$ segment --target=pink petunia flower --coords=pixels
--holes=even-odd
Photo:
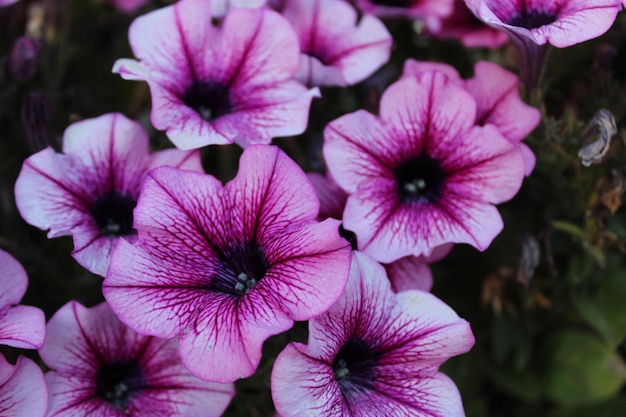
[[[212,9],[211,14],[214,18],[223,18],[228,12],[232,8],[260,8],[265,6],[268,0],[210,0]]]
[[[566,47],[595,38],[605,33],[613,23],[620,8],[619,0],[546,0],[542,1],[498,0],[465,0],[468,7],[477,18],[489,25],[507,32],[519,52],[522,78],[527,88],[532,90],[538,86],[543,72],[548,44],[561,48]]]
[[[407,60],[403,72],[403,77],[414,77],[427,71],[439,71],[445,74],[449,80],[462,87],[473,96],[476,101],[477,107],[475,123],[480,126],[492,124],[498,128],[503,136],[513,144],[519,146],[525,161],[525,175],[529,176],[535,165],[536,157],[530,148],[522,142],[534,129],[540,123],[541,115],[539,110],[524,103],[519,94],[519,78],[512,73],[493,63],[486,61],[478,62],[474,68],[474,77],[464,81],[455,69],[447,64]]]
[[[18,305],[26,291],[28,283],[27,274],[19,262],[6,252],[0,250],[0,344],[26,349],[39,349],[43,344],[45,336],[45,318],[43,312],[38,308],[30,306]]]
[[[19,0],[0,0],[0,7],[7,6],[15,3]]]
[[[133,213],[142,180],[146,172],[155,167],[169,165],[181,168],[202,171],[199,153],[172,149],[149,154],[148,137],[141,125],[117,113],[81,121],[68,127],[63,138],[63,153],[57,153],[49,147],[28,158],[24,163],[15,187],[16,203],[23,218],[29,223],[44,230],[49,229],[48,238],[72,234],[74,242],[73,257],[84,267],[93,273],[105,276],[112,248],[120,236],[133,236]]]
[[[8,363],[4,357],[0,353],[0,416],[7,417],[44,417],[46,413],[48,401],[48,395],[46,385],[42,371],[33,361],[23,356],[19,356],[15,366]]]
[[[216,417],[221,415],[234,395],[234,386],[203,381],[191,375],[181,363],[176,340],[166,340],[137,334],[122,324],[115,316],[105,302],[91,308],[86,308],[77,302],[71,301],[61,308],[48,322],[48,336],[40,354],[42,359],[51,370],[45,375],[50,397],[48,417],[96,416],[101,417],[129,416],[134,417],[165,417],[174,416],[197,417]]]
[[[139,238],[132,244],[123,240],[116,248],[102,289],[105,297],[121,320],[140,333],[169,338],[179,336],[182,360],[190,371],[203,379],[225,382],[253,375],[260,360],[262,344],[268,337],[292,328],[294,320],[306,320],[327,310],[343,291],[349,270],[350,249],[348,243],[338,235],[338,220],[315,221],[319,206],[314,190],[301,169],[278,148],[257,144],[246,149],[241,157],[239,174],[224,186],[214,177],[162,167],[148,174],[135,213],[135,224]]]
[[[431,256],[408,256],[387,264],[383,264],[387,273],[393,291],[398,292],[413,289],[429,292],[433,284],[433,277],[429,265],[442,259],[451,251],[453,244],[447,244],[433,249]],[[341,188],[329,174],[325,176],[315,172],[307,174],[316,191],[320,201],[320,209],[317,220],[324,220],[328,218],[342,219],[344,210],[349,195]],[[357,239],[353,232],[344,229],[342,224],[339,229],[340,235],[350,242],[355,251],[358,247]]]
[[[476,18],[466,5],[464,0],[455,0],[453,13],[442,20],[440,30],[430,34],[438,39],[448,39],[450,38],[459,40],[465,47],[469,48],[484,47],[492,49],[498,48],[506,43],[509,39],[506,33],[502,31],[489,26]]]
[[[407,416],[459,417],[464,415],[460,394],[453,381],[438,371],[439,366],[449,358],[469,351],[475,342],[468,323],[437,298],[426,292],[410,291],[394,294],[391,290],[382,267],[366,255],[356,252],[353,256],[351,272],[345,293],[328,312],[310,321],[308,345],[292,342],[277,357],[271,377],[272,396],[278,413],[283,417],[316,416],[338,417]]]
[[[428,28],[434,31],[438,30],[440,25],[440,20],[452,13],[454,0],[356,0],[356,3],[363,12],[370,13],[383,18],[392,18],[403,17],[423,20]]]
[[[149,0],[106,0],[111,4],[121,11],[130,14],[135,12],[141,7],[149,2]]]
[[[339,185],[350,194],[343,216],[345,228],[354,232],[358,238],[359,249],[381,262],[388,263],[409,255],[429,255],[435,247],[448,243],[468,243],[483,251],[503,227],[502,219],[494,205],[512,198],[518,191],[524,175],[524,162],[520,151],[499,133],[494,125],[476,126],[476,103],[472,96],[441,73],[429,72],[416,77],[403,79],[388,87],[381,99],[379,117],[362,110],[344,116],[330,123],[325,130],[324,154],[329,170]]]
[[[389,59],[392,43],[392,39],[382,22],[372,15],[365,15],[357,22],[357,11],[344,0],[287,0],[282,11],[283,15],[292,25],[299,37],[301,54],[300,66],[296,74],[297,79],[310,86],[344,86],[356,84],[369,76]]]
[[[235,142],[244,147],[256,143],[268,144],[273,137],[301,134],[307,126],[309,106],[313,97],[320,95],[317,89],[310,90],[292,78],[299,65],[299,50],[297,38],[290,24],[280,15],[271,9],[231,8],[221,22],[212,23],[213,8],[211,0],[182,0],[175,4],[141,16],[132,23],[129,32],[130,45],[140,61],[120,58],[112,69],[126,79],[147,81],[151,89],[153,104],[151,118],[155,128],[165,130],[172,143],[182,149],[190,149],[212,144],[225,144]]]

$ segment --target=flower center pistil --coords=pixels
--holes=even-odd
[[[358,339],[350,339],[338,352],[332,366],[334,376],[343,394],[348,395],[363,391],[372,387],[375,379],[377,362],[375,353],[369,345],[363,341]]]
[[[212,274],[210,283],[207,289],[238,297],[248,294],[258,283],[265,275],[269,268],[269,264],[262,249],[254,241],[246,244],[238,244],[223,250],[218,259],[214,274]]]
[[[113,190],[107,193],[95,201],[89,209],[100,231],[101,235],[105,236],[114,237],[133,234],[133,211],[136,205],[136,199],[130,196],[118,193]]]
[[[230,101],[230,96],[228,86],[219,82],[209,81],[194,81],[187,89],[183,95],[182,100],[185,104],[196,111],[203,120],[210,121],[216,119],[224,115],[232,112],[232,105]]]
[[[394,170],[394,174],[398,187],[398,196],[403,203],[426,203],[436,201],[440,196],[446,175],[440,164],[435,160],[426,155],[422,155],[408,159],[401,164]]]
[[[142,371],[136,361],[132,360],[125,360],[105,364],[98,372],[96,378],[96,392],[97,396],[109,404],[116,408],[126,412],[132,398],[138,394],[145,387],[145,379]]]
[[[414,0],[372,0],[372,3],[385,6],[398,7],[403,8],[407,8],[411,6],[414,2]]]

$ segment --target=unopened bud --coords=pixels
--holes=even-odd
[[[610,147],[611,139],[617,132],[617,127],[614,117],[611,112],[605,109],[600,109],[586,125],[582,132],[583,140],[588,137],[597,135],[595,140],[579,150],[578,155],[583,165],[588,166],[600,163]]]
[[[31,78],[36,72],[39,65],[40,55],[42,48],[42,42],[39,40],[25,36],[17,39],[14,43],[9,56],[8,65],[9,72],[12,78],[19,81],[25,81]]]
[[[40,92],[29,92],[24,95],[21,110],[21,119],[24,132],[30,151],[34,153],[49,146],[54,148],[58,148],[56,137],[51,127],[52,113],[50,104],[44,93]]]

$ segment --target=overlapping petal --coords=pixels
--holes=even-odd
[[[112,264],[103,285],[104,295],[121,319],[139,332],[166,337],[180,336],[181,352],[185,364],[195,374],[209,380],[230,381],[253,374],[260,359],[262,342],[268,337],[290,328],[295,320],[305,320],[324,312],[339,296],[347,280],[350,252],[348,245],[337,233],[339,222],[331,219],[319,224],[315,222],[319,205],[314,189],[302,171],[280,149],[264,146],[252,146],[243,152],[238,175],[224,187],[213,177],[161,167],[147,175],[135,215],[138,238],[135,243],[121,242],[114,252]]]
[[[23,356],[19,356],[15,366],[8,363],[4,357],[0,354],[0,414],[4,417],[42,417],[46,414],[48,399],[48,394],[43,375],[40,368],[31,360]]]
[[[453,10],[453,0],[357,0],[357,4],[363,12],[370,13],[381,17],[390,18],[396,18],[400,17],[404,18],[421,19],[425,22],[427,26],[433,30],[439,30],[441,18],[448,16]]]

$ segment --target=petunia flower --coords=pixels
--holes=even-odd
[[[519,53],[522,78],[528,90],[538,87],[543,71],[549,44],[561,48],[570,46],[600,36],[606,32],[613,23],[620,8],[619,0],[546,0],[542,1],[498,0],[465,0],[468,7],[478,19],[493,27],[505,31],[510,37]]]
[[[428,28],[435,31],[439,28],[441,18],[448,16],[452,13],[454,0],[355,0],[358,7],[365,13],[370,13],[383,18],[395,18],[402,17],[423,20]]]
[[[105,276],[112,248],[120,236],[132,236],[135,232],[133,228],[133,212],[143,176],[151,169],[165,164],[181,168],[202,171],[199,153],[172,149],[149,154],[148,137],[141,125],[120,114],[114,113],[75,123],[66,129],[63,139],[63,153],[56,153],[50,146],[26,159],[15,186],[16,203],[23,218],[29,223],[44,230],[49,229],[48,238],[71,235],[74,241],[73,257],[84,267],[93,273]]]
[[[149,0],[106,0],[111,4],[121,11],[130,14],[135,12],[141,7],[149,2]]]
[[[419,74],[430,71],[439,71],[445,74],[452,82],[462,87],[473,96],[476,101],[477,107],[475,123],[480,126],[492,124],[498,128],[503,136],[513,144],[519,146],[525,161],[525,175],[529,176],[535,166],[536,158],[531,149],[522,142],[540,122],[541,114],[537,108],[525,104],[519,95],[519,78],[512,73],[493,63],[486,61],[479,61],[474,68],[474,77],[464,81],[455,69],[447,64],[406,60],[403,72],[403,77],[414,77]]]
[[[453,244],[447,244],[433,249],[431,256],[407,256],[390,263],[384,264],[393,292],[398,292],[413,289],[428,291],[433,287],[433,277],[429,265],[446,257],[452,248]],[[328,218],[342,219],[346,203],[349,195],[341,188],[329,174],[325,176],[315,172],[306,174],[313,185],[320,200],[320,208],[317,220],[324,220]],[[355,251],[358,247],[357,239],[353,232],[345,229],[342,224],[339,229],[340,235],[350,242]]]
[[[48,395],[46,385],[42,371],[33,361],[23,356],[18,357],[16,365],[11,365],[0,353],[0,416],[7,417],[44,417],[46,413],[48,401]]]
[[[509,39],[506,33],[502,31],[489,26],[476,18],[466,5],[464,0],[455,0],[452,14],[446,17],[442,20],[440,29],[429,34],[440,39],[458,39],[466,48],[487,47],[485,48],[495,49],[505,44]]]
[[[43,344],[45,336],[45,317],[42,311],[38,308],[30,306],[18,305],[27,290],[28,278],[26,272],[17,260],[7,253],[0,249],[0,344],[26,349],[39,349]]]
[[[0,7],[7,6],[15,3],[19,0],[0,0]]]
[[[277,357],[271,376],[272,395],[277,411],[282,417],[317,416],[339,417],[406,416],[460,417],[464,415],[461,397],[453,381],[438,371],[439,366],[449,358],[469,351],[475,342],[468,322],[462,319],[448,306],[429,293],[418,291],[408,291],[396,294],[392,292],[382,267],[366,255],[358,252],[353,255],[351,272],[345,293],[328,312],[309,321],[309,345],[292,342]]]
[[[307,126],[309,106],[313,97],[319,95],[318,89],[310,90],[292,78],[299,65],[299,49],[297,37],[290,25],[281,15],[270,9],[231,8],[220,23],[211,18],[214,11],[211,0],[181,0],[175,4],[141,16],[132,23],[129,32],[129,40],[134,53],[141,60],[119,59],[112,69],[126,79],[146,80],[150,87],[153,103],[151,119],[155,128],[164,130],[172,142],[181,149],[190,149],[212,144],[226,144],[235,142],[244,147],[256,143],[268,144],[273,137],[301,134]]]
[[[391,85],[382,95],[379,116],[361,110],[332,121],[326,128],[323,152],[330,172],[341,187],[350,194],[343,216],[344,227],[357,235],[359,248],[380,262],[389,263],[405,256],[429,255],[435,247],[448,243],[468,243],[483,251],[503,227],[502,219],[494,205],[512,198],[518,191],[524,175],[524,161],[518,148],[510,143],[493,125],[475,126],[476,103],[472,96],[439,72],[428,72],[415,77],[405,78]]]
[[[179,336],[182,360],[190,371],[203,379],[225,382],[253,375],[260,360],[262,344],[268,337],[292,328],[294,320],[307,320],[326,311],[343,291],[349,270],[350,249],[348,243],[338,235],[338,220],[315,221],[319,206],[314,190],[301,169],[278,148],[257,144],[246,149],[241,156],[239,174],[224,186],[212,176],[162,167],[148,174],[135,213],[135,225],[139,238],[133,243],[121,241],[114,251],[111,265],[103,285],[104,296],[120,319],[138,332],[167,338]]]
[[[283,16],[289,20],[299,37],[301,54],[300,65],[295,77],[309,86],[344,86],[356,84],[369,76],[389,59],[392,43],[392,38],[382,22],[372,15],[365,14],[358,20],[356,10],[343,0],[287,0],[282,11]]]
[[[50,396],[48,417],[96,416],[101,417],[165,417],[174,416],[197,417],[216,417],[221,415],[234,395],[234,386],[203,381],[190,374],[181,363],[176,340],[166,340],[137,334],[122,324],[114,315],[107,304],[103,303],[91,308],[86,308],[77,302],[71,301],[61,308],[48,322],[48,338],[39,354],[50,370],[45,376]]]

